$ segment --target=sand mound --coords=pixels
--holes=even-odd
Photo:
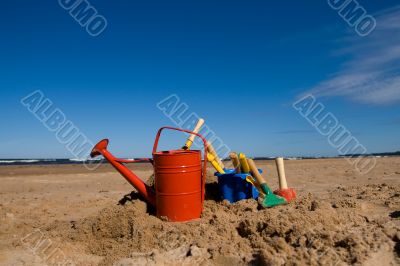
[[[101,264],[129,265],[152,264],[179,265],[208,264],[260,264],[271,265],[312,264],[337,265],[354,263],[373,264],[395,264],[399,262],[399,244],[400,237],[398,212],[372,214],[368,212],[368,204],[385,207],[400,207],[400,188],[383,184],[345,188],[337,188],[329,193],[329,197],[322,199],[309,194],[300,196],[298,200],[292,204],[270,209],[260,209],[256,201],[248,200],[230,204],[209,199],[205,201],[203,216],[200,220],[186,223],[169,223],[156,218],[146,204],[132,194],[133,198],[125,201],[119,205],[108,206],[95,216],[76,221],[55,223],[46,230],[72,243],[78,243],[86,248],[86,253],[105,257]]]

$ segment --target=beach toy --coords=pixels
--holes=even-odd
[[[223,173],[223,169],[225,169],[225,167],[221,159],[220,159],[213,146],[208,140],[207,142],[207,146],[208,154],[213,155],[209,157],[213,159],[213,160],[209,161],[213,164],[213,162],[214,160],[219,167],[219,169],[222,169],[222,173]],[[220,170],[219,172],[221,173]]]
[[[235,152],[229,153],[235,169],[225,169],[225,173],[214,173],[218,178],[218,185],[220,193],[221,200],[227,200],[232,203],[236,202],[240,200],[254,198],[252,199],[257,199],[259,195],[259,192],[256,185],[256,182],[250,174],[249,171],[245,172],[241,171],[241,165],[240,160],[238,156]],[[243,167],[244,170],[249,169],[248,166],[247,161],[245,161],[245,167]],[[244,154],[241,153],[242,162],[246,158]],[[260,173],[263,170],[259,169]]]
[[[232,163],[235,169],[236,173],[241,173],[241,169],[240,162],[238,156],[235,152],[231,152],[230,155],[229,155],[232,161]]]
[[[207,151],[208,151],[207,155],[207,159],[212,165],[215,169],[218,172],[223,174],[224,173],[224,168],[225,168],[221,160],[220,160],[211,143],[207,141]],[[185,144],[182,148],[182,149],[187,150],[189,150],[193,143],[194,138],[195,134],[191,134],[188,138]],[[205,121],[201,118],[199,118],[195,127],[192,132],[194,133],[198,133],[203,125]]]
[[[247,159],[244,153],[240,153],[239,155],[239,159],[241,167],[242,172],[247,173],[251,172],[250,171],[249,165],[248,164]]]
[[[216,158],[212,154],[208,153],[207,155],[207,159],[212,165],[217,172],[223,174],[225,173],[224,169],[220,167],[220,165],[218,163]]]
[[[155,207],[157,217],[165,219],[169,221],[188,221],[200,218],[202,212],[204,199],[207,150],[207,142],[204,137],[197,133],[179,128],[169,127],[163,127],[158,130],[152,152],[152,159],[149,158],[137,160],[127,160],[114,157],[107,149],[109,141],[105,139],[96,144],[91,153],[91,157],[95,157],[102,154],[108,161],[131,185],[135,187],[138,191],[148,203]],[[202,139],[204,146],[204,161],[202,166],[201,150],[180,150],[157,151],[159,141],[161,133],[164,129],[186,132],[186,133],[193,134]],[[147,161],[153,163],[155,183],[154,188],[147,185],[136,175],[124,165],[127,163],[133,163]]]
[[[223,174],[217,172],[215,175],[218,179],[218,184],[220,195],[221,200],[228,200],[231,204],[240,200],[254,198],[252,199],[257,199],[259,195],[257,188],[250,183],[245,180],[249,175],[249,173],[236,173],[234,169],[225,169],[225,173]]]
[[[265,180],[259,172],[256,165],[252,159],[248,159],[247,161],[253,176],[257,181],[260,185],[261,189],[265,193],[260,195],[259,200],[259,201],[262,206],[267,208],[279,205],[286,204],[287,204],[287,201],[282,197],[275,195],[272,191],[268,186]]]
[[[192,145],[196,135],[194,134],[190,134],[185,144],[182,148],[184,150],[189,150]],[[201,128],[205,122],[204,119],[200,118],[197,123],[195,127],[192,131],[194,133],[198,133]]]
[[[254,179],[251,175],[249,175],[246,177],[246,181],[252,185],[257,189],[260,194],[264,194],[264,193],[261,188],[260,184],[257,184],[259,183],[255,180]],[[260,169],[259,170],[262,174],[262,170]]]
[[[296,198],[296,193],[294,189],[292,188],[288,188],[286,179],[284,166],[284,162],[283,158],[280,157],[275,159],[276,164],[278,173],[279,181],[279,189],[275,190],[274,193],[275,194],[285,198],[288,203]]]

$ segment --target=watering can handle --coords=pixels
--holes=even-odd
[[[204,162],[202,174],[202,191],[203,189],[202,198],[202,202],[204,201],[205,187],[205,178],[207,167],[207,149],[208,143],[206,139],[201,135],[192,131],[187,130],[173,127],[166,126],[159,129],[155,140],[152,153],[156,153],[157,151],[159,140],[161,133],[164,129],[166,129],[184,132],[194,135],[202,139],[204,146],[204,159],[203,157]]]

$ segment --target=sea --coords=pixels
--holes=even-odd
[[[62,164],[78,164],[91,163],[99,161],[101,161],[101,164],[107,162],[103,159],[95,160],[75,159],[0,159],[0,166],[3,165],[41,165]]]
[[[96,163],[100,160],[100,163],[104,163],[108,162],[104,159],[76,159],[74,158],[68,159],[62,158],[64,159],[0,159],[0,166],[5,165],[48,165],[55,164],[53,165],[60,164],[85,164],[92,163],[90,164]],[[296,160],[317,159],[340,158],[362,156],[360,155],[345,155],[343,156],[333,156],[329,157],[317,156],[307,156],[289,157],[285,157],[286,160]],[[381,157],[385,157],[400,156],[400,151],[395,153],[385,153],[362,155],[363,156],[367,156],[379,158]],[[255,157],[254,160],[274,160],[276,157]],[[131,159],[136,159],[134,158],[128,158]],[[228,160],[227,158],[223,161]]]

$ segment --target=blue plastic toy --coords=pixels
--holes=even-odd
[[[249,173],[239,173],[241,174],[236,173],[234,169],[224,169],[225,174],[217,173],[213,174],[218,177],[218,183],[220,194],[222,200],[228,200],[231,204],[240,200],[254,198],[252,199],[257,199],[259,195],[258,191],[253,185],[246,181],[246,177],[250,175]],[[259,169],[259,172],[262,173],[262,169]]]

